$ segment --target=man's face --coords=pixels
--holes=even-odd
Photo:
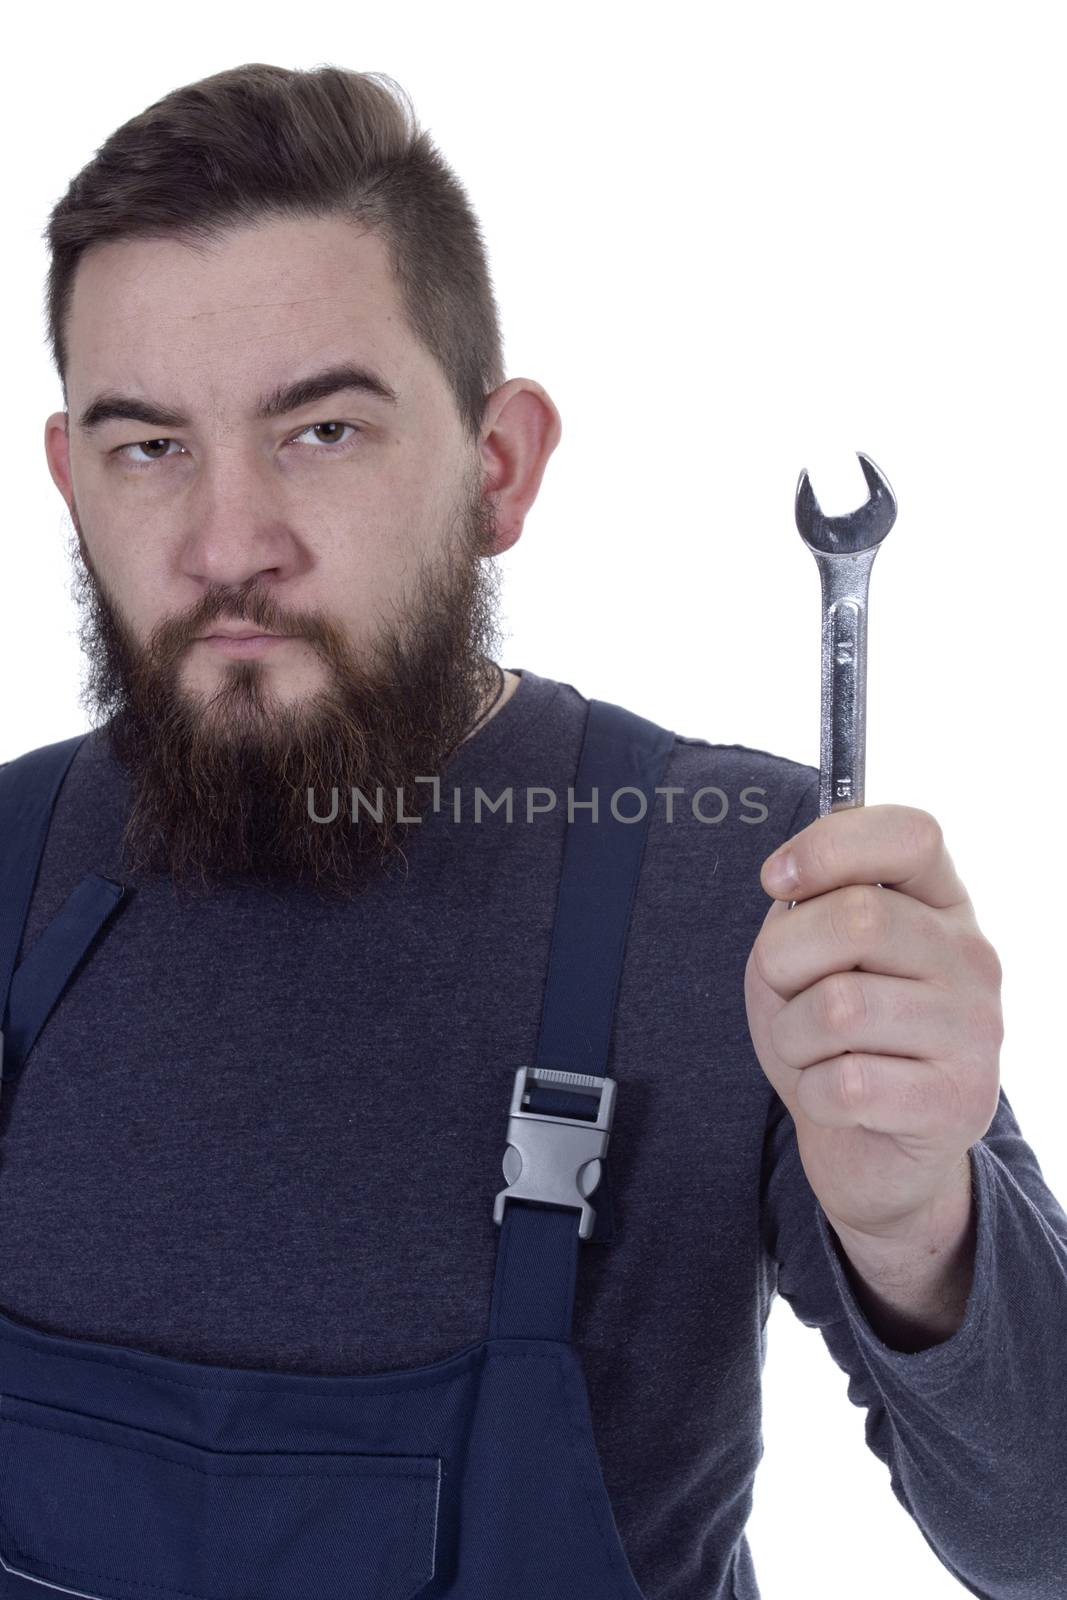
[[[414,780],[434,773],[477,720],[499,679],[490,657],[495,630],[493,555],[515,541],[522,525],[500,533],[486,487],[498,456],[484,441],[512,387],[528,400],[540,386],[518,379],[494,393],[478,445],[465,436],[444,376],[402,319],[384,245],[378,236],[335,217],[276,221],[228,231],[205,250],[172,240],[125,240],[92,248],[78,266],[67,332],[69,424],[60,412],[45,429],[49,463],[74,522],[91,698],[132,781],[126,844],[129,861],[209,884],[233,874],[351,891],[401,852],[396,787],[409,818],[430,800],[430,786]],[[370,370],[397,399],[346,386],[261,415],[266,400],[300,380],[343,365]],[[109,415],[106,403],[84,422],[93,403],[121,395],[145,408],[135,417]],[[374,803],[383,785],[381,823],[365,809],[351,822],[352,786]],[[337,785],[340,814],[332,826],[308,817],[308,788],[318,815],[328,815]],[[216,636],[255,628],[277,636],[241,643]]]

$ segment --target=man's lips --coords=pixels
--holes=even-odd
[[[208,648],[214,651],[237,656],[265,653],[279,646],[294,636],[252,632],[221,632],[199,637],[195,642],[205,643]]]
[[[271,630],[265,630],[249,625],[238,627],[222,627],[211,630],[208,635],[198,636],[200,638],[216,638],[220,637],[237,639],[257,637],[282,637]]]

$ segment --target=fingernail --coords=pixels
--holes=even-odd
[[[771,857],[765,869],[764,877],[767,884],[775,894],[782,894],[796,887],[798,882],[794,858],[791,851],[786,850]]]

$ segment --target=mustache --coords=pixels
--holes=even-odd
[[[263,584],[260,575],[255,574],[239,586],[211,584],[191,611],[157,622],[145,645],[136,647],[130,637],[124,641],[130,654],[148,657],[158,666],[172,661],[189,645],[210,632],[215,622],[227,627],[242,624],[276,635],[302,637],[336,660],[338,629],[315,612],[283,612]],[[116,621],[120,618],[119,610],[91,559],[76,511],[72,515],[78,551],[83,567]]]
[[[336,646],[337,629],[315,612],[282,612],[272,598],[255,587],[258,580],[254,579],[237,590],[219,588],[208,591],[191,611],[180,616],[166,619],[156,625],[146,647],[154,659],[162,662],[171,660],[190,644],[214,631],[225,631],[239,626],[285,637],[301,637],[330,654]]]

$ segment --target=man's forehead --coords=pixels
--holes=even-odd
[[[169,290],[182,295],[181,310],[186,316],[223,313],[257,300],[269,305],[318,300],[392,298],[395,287],[384,241],[379,234],[338,218],[289,218],[225,228],[206,240],[187,240],[177,235],[102,241],[89,248],[80,260],[74,280],[74,296],[97,303],[121,297],[128,309],[153,306]]]
[[[122,242],[90,253],[79,268],[68,334],[68,389],[72,411],[79,411],[90,396],[108,392],[132,394],[209,411],[245,412],[254,401],[295,378],[353,358],[377,373],[399,394],[412,397],[427,362],[395,305],[380,240],[343,227],[361,258],[322,263],[322,228],[310,240],[307,226],[279,230],[289,256],[272,260],[263,233],[246,231],[209,258],[210,272],[190,248],[155,239]],[[299,257],[315,257],[304,272],[299,271]]]
[[[68,331],[68,347],[72,366],[84,358],[97,368],[110,347],[126,369],[131,348],[202,362],[216,349],[247,362],[259,349],[266,367],[289,366],[299,342],[317,346],[329,330],[365,350],[369,361],[395,365],[404,352],[403,320],[396,312],[396,292],[380,238],[333,219],[287,220],[283,223],[235,230],[203,249],[170,238],[111,241],[87,251],[75,275]],[[115,381],[121,374],[94,372],[92,383]]]

